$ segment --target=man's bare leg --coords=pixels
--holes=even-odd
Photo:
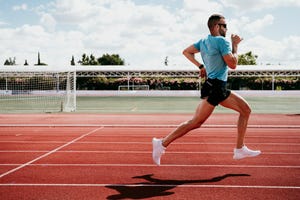
[[[250,117],[251,109],[247,102],[240,96],[237,94],[233,92],[232,91],[230,95],[227,99],[220,103],[224,107],[232,109],[238,112],[239,112],[239,116],[237,124],[237,133],[238,131],[237,139],[236,148],[242,148],[244,144],[244,140],[247,127],[249,118]]]
[[[153,148],[152,157],[154,162],[158,165],[160,165],[160,161],[162,154],[164,154],[166,147],[175,140],[183,136],[192,130],[200,127],[212,113],[215,107],[208,103],[206,99],[200,102],[196,110],[194,117],[190,120],[187,121],[183,123],[177,128],[172,132],[164,138],[162,139],[153,138],[152,142]]]
[[[245,135],[248,123],[249,118],[251,111],[250,107],[246,101],[241,97],[233,92],[232,92],[228,98],[222,102],[220,104],[225,107],[232,109],[238,112],[239,112],[239,116],[237,126],[238,126],[237,131],[238,131],[236,147],[234,151],[233,159],[242,159],[248,157],[253,157],[257,156],[261,154],[261,150],[252,150],[247,147],[244,143]]]
[[[194,129],[199,128],[207,119],[212,113],[215,107],[209,103],[208,103],[206,99],[205,99],[200,102],[192,119],[185,122],[181,124],[172,132],[163,139],[162,144],[165,148],[166,147],[171,143],[178,138],[182,137],[190,131]]]

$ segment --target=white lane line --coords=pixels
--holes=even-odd
[[[23,186],[31,187],[35,186],[44,187],[92,187],[173,187],[192,188],[244,188],[265,189],[300,189],[300,186],[282,186],[254,185],[186,185],[166,184],[31,184],[21,183],[19,184],[9,183],[7,184],[0,184],[0,186],[18,186],[25,187]]]
[[[178,127],[178,124],[0,124],[0,127],[99,127],[118,128],[174,128]],[[247,126],[249,127],[247,128],[261,128],[280,129],[278,128],[285,129],[294,129],[292,128],[298,129],[300,128],[300,124],[293,124],[289,125],[283,124],[276,124],[272,125],[264,124],[251,124]],[[236,128],[237,126],[233,124],[206,124],[202,125],[202,128]]]
[[[51,151],[36,158],[11,170],[7,172],[0,175],[0,179],[1,178],[16,171],[25,167],[49,155],[54,153],[63,148],[81,139],[95,132],[104,128],[105,127],[100,127],[98,128],[93,130],[80,136],[65,144]]]
[[[296,166],[266,165],[187,165],[181,164],[183,165],[173,164],[164,164],[160,166],[160,168],[167,167],[184,167],[199,168],[204,167],[204,168],[208,167],[225,168],[285,168],[296,169],[300,168],[300,166]],[[45,166],[52,167],[157,167],[156,165],[152,164],[78,164],[74,163],[70,164],[57,164],[46,163],[42,164],[30,164],[27,166],[38,166],[47,167]],[[20,164],[0,164],[0,166],[17,166]]]
[[[65,150],[63,151],[58,151],[58,153],[104,153],[121,154],[125,154],[123,153],[130,154],[150,154],[153,152],[151,151],[125,151],[121,150],[117,151],[101,150]],[[232,152],[217,152],[199,151],[188,152],[178,151],[169,151],[168,154],[232,154]],[[49,151],[35,150],[0,150],[0,153],[40,153],[47,152]],[[264,150],[263,154],[266,155],[300,155],[300,153],[294,152],[265,152]]]
[[[232,142],[175,142],[172,144],[181,145],[232,145],[236,143]],[[30,144],[63,144],[66,142],[60,141],[62,142],[58,141],[0,141],[0,143],[11,143]],[[150,142],[119,142],[121,141],[116,142],[112,142],[106,141],[101,142],[85,141],[87,142],[83,141],[82,142],[78,142],[75,144],[151,144],[151,140]],[[300,146],[300,143],[286,143],[284,142],[280,143],[268,142],[270,143],[262,142],[249,142],[246,144],[251,144],[270,145],[291,145]]]

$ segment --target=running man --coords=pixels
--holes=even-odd
[[[161,156],[162,156],[166,149],[172,142],[188,133],[190,131],[200,127],[208,118],[212,113],[215,107],[219,104],[227,108],[237,111],[239,115],[237,126],[237,137],[236,146],[233,152],[233,159],[242,159],[242,158],[258,156],[262,151],[256,150],[251,150],[244,145],[244,140],[251,109],[247,102],[242,97],[226,88],[226,84],[228,76],[228,68],[235,69],[238,62],[238,57],[237,52],[239,43],[243,40],[240,36],[233,34],[231,36],[231,45],[225,38],[227,30],[227,24],[224,16],[218,14],[214,14],[208,18],[208,26],[210,33],[207,37],[188,47],[183,52],[184,56],[195,65],[199,67],[201,76],[207,78],[201,89],[201,99],[203,99],[199,104],[192,119],[180,124],[175,130],[165,137],[161,139],[153,138],[152,142],[153,146],[153,151],[152,156],[155,164],[160,165]],[[195,54],[200,52],[204,65],[195,59]]]

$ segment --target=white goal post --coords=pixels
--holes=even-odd
[[[0,70],[0,113],[13,113],[25,111],[30,112],[72,112],[76,110],[76,71],[66,70],[60,70],[60,71],[43,69],[43,66],[32,68],[13,69],[14,65]]]

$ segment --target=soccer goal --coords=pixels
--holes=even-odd
[[[76,71],[55,71],[36,69],[31,69],[13,70],[13,65],[10,69],[0,69],[0,113],[13,113],[25,111],[26,112],[72,112],[76,110]]]
[[[118,88],[119,91],[123,91],[138,90],[149,90],[149,85],[119,85]]]

